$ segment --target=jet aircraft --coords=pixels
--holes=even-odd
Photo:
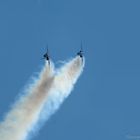
[[[43,55],[43,59],[46,59],[48,62],[50,66],[50,60],[48,48],[47,46],[47,52]]]
[[[82,42],[81,45],[81,50],[76,54],[79,56],[83,59],[83,53]]]

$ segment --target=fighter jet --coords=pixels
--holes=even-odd
[[[79,56],[83,59],[83,53],[82,42],[81,43],[81,50],[76,54]]]
[[[47,60],[49,65],[50,65],[50,59],[49,55],[48,46],[47,47],[47,52],[43,55],[43,59],[46,59]]]

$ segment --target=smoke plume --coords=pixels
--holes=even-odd
[[[7,114],[4,119],[0,124],[0,140],[25,140],[29,137],[30,132],[35,131],[35,128],[39,128],[42,123],[46,120],[57,110],[64,100],[69,95],[73,88],[73,87],[81,73],[83,69],[84,65],[84,58],[82,59],[78,56],[68,62],[64,64],[61,68],[57,69],[54,69],[54,66],[52,62],[49,64],[47,60],[44,67],[38,77],[33,83],[29,84],[28,88],[26,89],[25,90],[25,94],[20,97],[12,107],[10,111]]]

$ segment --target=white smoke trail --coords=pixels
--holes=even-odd
[[[40,126],[40,120],[39,123],[38,121],[41,117],[41,119],[45,120],[49,118],[59,107],[64,100],[70,93],[73,88],[74,83],[75,84],[83,69],[84,63],[84,57],[83,60],[78,56],[63,66],[62,67],[62,68],[58,70],[54,75],[54,72],[53,65],[49,66],[46,64],[40,75],[38,80],[27,90],[27,94],[20,98],[20,100],[16,103],[0,125],[0,140],[24,140],[26,139],[28,134],[33,128],[37,122]]]
[[[27,94],[23,95],[12,108],[13,109],[9,112],[5,118],[5,119],[0,125],[0,140],[24,140],[27,136],[28,132],[32,129],[31,128],[38,119],[38,117],[43,105],[44,104],[48,93],[51,88],[53,81],[54,77],[53,75],[54,73],[53,69],[53,65],[49,66],[47,62],[46,63],[44,68],[41,72],[38,79],[35,83],[30,86],[29,85],[29,89],[26,89]]]
[[[57,70],[54,80],[53,87],[51,91],[48,95],[48,99],[47,99],[45,107],[44,106],[43,110],[41,114],[41,117],[43,121],[49,118],[59,107],[66,97],[68,97],[68,96],[72,90],[74,86],[74,85],[78,79],[78,78],[82,72],[84,67],[85,61],[84,57],[82,60],[78,55],[77,57],[73,59],[69,62],[68,62],[61,67],[61,68]]]

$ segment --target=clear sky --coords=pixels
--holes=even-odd
[[[83,74],[80,78],[74,90],[69,98],[64,103],[59,110],[44,126],[33,140],[124,140],[131,139],[127,136],[140,136],[140,0],[119,0],[115,1],[107,0],[101,0],[97,1],[91,0],[0,0],[0,65],[0,119],[8,109],[29,79],[34,73],[39,71],[44,62],[41,58],[45,51],[45,47],[48,42],[51,57],[57,65],[59,60],[67,60],[75,55],[79,49],[81,40],[83,40],[84,49],[86,60],[86,66]]]

